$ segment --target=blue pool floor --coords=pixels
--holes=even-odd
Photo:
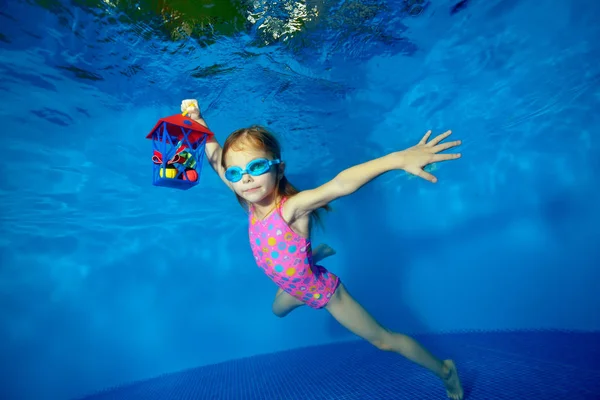
[[[119,400],[220,399],[243,400],[346,400],[445,399],[446,395],[442,384],[434,375],[396,354],[380,351],[363,340],[298,349],[273,354],[256,356],[174,373],[106,390],[85,398],[89,400],[115,399]],[[482,400],[505,399],[509,400],[600,399],[600,333],[588,333],[541,331],[534,332],[471,333],[413,336],[439,357],[455,359],[463,384],[465,399]]]

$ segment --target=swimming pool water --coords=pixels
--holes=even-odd
[[[443,398],[443,389],[432,377],[393,354],[379,352],[346,331],[325,312],[300,309],[280,320],[269,311],[275,288],[254,265],[248,248],[245,216],[232,195],[205,164],[198,187],[186,192],[152,186],[151,146],[145,136],[160,117],[178,113],[181,99],[197,97],[211,128],[221,142],[235,129],[255,123],[268,125],[281,139],[289,180],[303,190],[324,183],[349,166],[413,145],[429,129],[462,140],[462,159],[430,166],[439,181],[435,186],[399,171],[386,174],[350,196],[334,202],[313,242],[330,244],[338,253],[326,261],[326,267],[339,275],[352,294],[389,329],[421,337],[439,358],[455,357],[468,394],[475,399],[514,398],[598,398],[597,332],[600,328],[599,184],[600,26],[596,23],[600,2],[586,0],[424,1],[411,0],[261,1],[136,2],[121,0],[0,1],[0,113],[3,143],[0,171],[0,393],[0,398],[26,400],[92,398],[179,398],[350,399]]]

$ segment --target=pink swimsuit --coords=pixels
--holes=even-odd
[[[338,286],[339,278],[320,265],[314,265],[312,258],[312,251],[310,239],[305,238],[292,231],[281,215],[281,209],[286,200],[285,197],[276,212],[274,211],[262,221],[256,218],[252,208],[250,208],[249,221],[249,238],[254,257],[259,268],[284,291],[313,308],[318,309],[326,305]]]

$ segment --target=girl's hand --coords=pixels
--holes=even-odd
[[[444,139],[450,135],[451,131],[449,130],[437,136],[429,142],[427,141],[431,133],[431,129],[424,136],[417,145],[393,154],[397,159],[400,165],[400,169],[420,177],[433,183],[437,183],[437,178],[431,174],[422,169],[427,165],[436,162],[457,159],[461,157],[461,153],[447,154],[436,154],[442,151],[462,144],[460,140],[439,144]]]
[[[186,115],[192,119],[194,120],[198,120],[202,118],[199,108],[197,99],[187,99],[182,101],[181,106],[181,112],[183,113],[187,113]]]

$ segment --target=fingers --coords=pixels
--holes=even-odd
[[[449,142],[437,145],[431,148],[436,153],[446,150],[450,148],[455,147],[461,144],[462,143],[460,140],[456,140],[458,141]]]
[[[187,107],[185,108],[193,107],[197,107],[198,105],[197,100],[193,99],[185,99],[187,100],[183,100],[182,104],[183,104]]]
[[[436,183],[437,182],[437,178],[433,175],[423,170],[419,170],[418,174],[416,175],[432,183]]]
[[[434,146],[436,145],[451,134],[452,133],[451,130],[449,130],[437,136],[427,144],[431,145],[429,146]]]
[[[183,100],[181,104],[181,112],[185,112],[189,110],[191,108],[199,108],[197,100],[193,99],[185,99],[187,100]]]
[[[186,112],[189,104],[190,100],[182,100],[181,105],[181,112]]]
[[[435,183],[437,182],[437,178],[433,175],[426,171],[421,168],[408,168],[404,170],[413,175],[417,176],[426,180],[430,182]]]
[[[420,139],[419,144],[424,144],[426,143],[428,139],[431,134],[431,130],[428,130],[421,140]]]
[[[437,154],[433,156],[432,161],[433,162],[445,161],[450,160],[457,159],[461,157],[462,156],[461,153],[454,153],[452,154]]]

